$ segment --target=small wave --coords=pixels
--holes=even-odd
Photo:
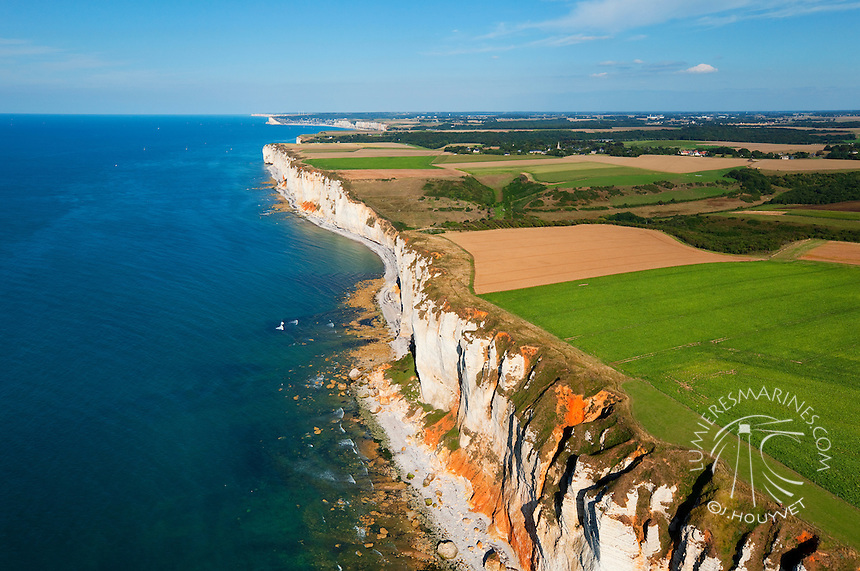
[[[344,411],[342,407],[341,407],[334,411],[333,416],[338,419],[343,419],[344,415]]]

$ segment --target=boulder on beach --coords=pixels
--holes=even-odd
[[[348,376],[349,378],[354,381],[358,379],[361,375],[361,371],[357,368],[353,368],[349,371]]]
[[[452,541],[448,540],[440,541],[437,547],[437,552],[442,559],[449,560],[453,559],[457,556],[458,552],[456,545]]]
[[[502,562],[499,553],[494,549],[489,550],[483,558],[483,566],[486,571],[506,571],[506,566]]]

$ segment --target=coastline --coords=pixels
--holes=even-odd
[[[401,478],[410,483],[410,487],[419,501],[418,507],[437,528],[434,534],[436,541],[452,541],[457,547],[458,556],[455,560],[470,569],[485,570],[485,559],[495,551],[499,560],[506,562],[506,567],[515,568],[515,559],[510,547],[490,534],[490,518],[471,509],[469,499],[472,495],[471,486],[466,479],[452,474],[427,442],[422,414],[403,395],[399,385],[393,382],[386,373],[393,359],[390,351],[385,355],[388,344],[380,335],[383,331],[370,325],[348,327],[349,334],[371,342],[352,351],[348,357],[349,361],[363,372],[352,384],[351,391],[364,411],[370,414],[373,423],[383,431],[395,466]],[[380,280],[362,283],[346,303],[367,316],[379,311],[374,302],[375,295],[368,295],[366,290],[381,286]]]
[[[399,311],[399,327],[390,327],[397,343],[410,346],[404,358],[372,371],[351,371],[356,391],[388,434],[394,460],[425,501],[431,514],[457,544],[461,565],[479,569],[650,569],[749,568],[736,565],[738,558],[774,561],[798,550],[815,531],[795,517],[778,524],[761,523],[738,543],[720,544],[708,533],[716,523],[701,498],[727,499],[731,483],[723,472],[708,472],[708,482],[693,481],[683,469],[688,449],[656,441],[632,418],[629,399],[620,386],[627,377],[589,355],[471,293],[472,258],[449,240],[416,232],[400,232],[365,203],[352,197],[349,181],[304,164],[288,145],[265,145],[263,155],[281,193],[291,197],[298,213],[325,228],[333,225],[341,232],[357,234],[388,251],[396,265],[396,282],[385,281],[384,289]],[[473,536],[475,520],[455,506],[457,493],[488,527],[489,537],[504,543],[495,545]],[[854,557],[839,547],[814,551],[822,558]],[[453,493],[443,484],[447,473],[464,486]],[[763,544],[764,536],[777,538]]]
[[[399,279],[395,253],[381,244],[336,225],[322,218],[303,215],[303,209],[297,202],[295,197],[285,192],[277,182],[277,178],[271,167],[269,168],[276,193],[289,206],[289,210],[301,216],[306,220],[322,228],[357,242],[364,244],[382,260],[384,266],[383,283],[375,297],[384,318],[392,335],[391,345],[397,359],[402,356],[408,351],[408,342],[398,336],[400,330],[402,310],[399,298],[394,291],[398,288]]]
[[[437,561],[456,569],[520,569],[517,557],[512,548],[493,533],[491,517],[473,510],[469,500],[475,495],[468,479],[450,472],[444,461],[430,444],[425,433],[424,415],[405,398],[400,389],[386,374],[391,364],[405,355],[409,349],[407,340],[399,334],[402,314],[398,295],[399,279],[394,252],[380,244],[320,218],[307,216],[294,197],[281,188],[273,171],[274,187],[287,209],[323,228],[366,245],[383,260],[385,272],[382,278],[359,283],[344,304],[360,313],[360,317],[347,324],[345,330],[349,335],[366,343],[344,355],[341,376],[362,410],[367,414],[367,424],[371,432],[378,430],[391,455],[390,465],[397,475],[391,482],[405,481],[417,502],[410,502],[406,496],[400,496],[414,508],[406,511],[404,525],[419,529],[414,511],[420,512],[429,524],[428,534],[433,538],[433,555]],[[456,547],[456,556],[447,561],[437,553],[437,547],[452,542]]]

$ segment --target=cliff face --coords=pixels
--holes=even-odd
[[[509,566],[543,571],[672,569],[691,570],[793,569],[826,567],[833,561],[827,553],[814,552],[819,539],[803,535],[802,524],[793,520],[759,524],[739,530],[718,520],[705,507],[710,498],[724,499],[725,475],[707,472],[697,479],[686,468],[687,458],[681,451],[658,444],[639,430],[631,418],[625,396],[615,388],[621,380],[618,373],[469,294],[470,263],[466,255],[445,239],[421,234],[399,233],[366,205],[350,197],[342,182],[299,163],[284,146],[266,145],[263,157],[283,193],[305,217],[323,226],[353,234],[369,242],[385,261],[387,284],[379,299],[402,353],[411,346],[423,402],[449,413],[426,430],[425,438],[452,471],[472,483],[471,506],[491,518],[493,533],[510,544],[519,560],[506,562]]]

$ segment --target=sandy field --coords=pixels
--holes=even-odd
[[[805,260],[831,262],[855,265],[860,265],[860,243],[830,241],[807,252],[800,259]]]
[[[475,262],[474,290],[480,294],[665,267],[715,262],[748,261],[754,258],[706,252],[683,244],[663,233],[644,229],[609,225],[586,224],[566,227],[507,229],[485,231],[446,233],[445,236],[472,254]]]

